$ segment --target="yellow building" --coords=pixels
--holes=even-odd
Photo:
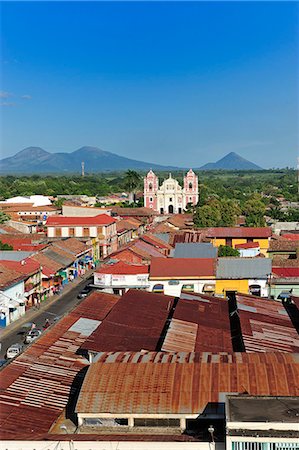
[[[264,297],[268,297],[269,288],[268,283],[272,270],[272,262],[270,258],[249,258],[227,257],[223,257],[217,259],[215,295],[227,296],[227,293],[232,291],[246,294],[250,294],[250,293]]]
[[[216,247],[219,247],[221,245],[226,245],[235,248],[236,245],[240,244],[244,244],[250,242],[258,242],[259,244],[261,253],[266,256],[269,246],[270,238],[272,234],[272,231],[270,227],[214,227],[206,229],[205,234],[207,238],[211,239],[211,243]]]

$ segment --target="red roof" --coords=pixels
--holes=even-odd
[[[147,265],[138,265],[128,264],[122,261],[120,261],[112,265],[105,265],[101,266],[98,270],[96,270],[97,273],[106,274],[117,274],[128,275],[139,274],[148,273],[149,269]]]
[[[283,234],[282,237],[287,239],[296,241],[299,240],[299,234],[293,233],[289,233],[287,234]]]
[[[249,242],[247,243],[239,244],[235,245],[235,248],[238,249],[244,249],[259,248],[260,244],[257,242]]]
[[[134,351],[149,350],[153,351],[156,349],[163,331],[169,312],[173,304],[173,300],[171,297],[144,291],[131,289],[123,295],[101,324],[87,339],[84,343],[81,348],[96,352],[107,351]]]
[[[268,238],[272,235],[272,231],[270,227],[212,227],[204,229],[206,236],[212,238]]]
[[[40,266],[37,262],[27,258],[23,261],[23,265],[21,261],[1,260],[1,265],[5,266],[8,269],[14,270],[20,273],[25,275],[29,275],[35,273],[40,270]]]
[[[90,226],[107,225],[112,224],[116,222],[116,220],[106,214],[102,214],[92,217],[69,217],[60,215],[54,216],[50,216],[47,220],[46,225],[49,226]]]
[[[191,278],[206,277],[215,277],[215,259],[209,258],[200,258],[196,259],[188,258],[163,258],[153,257],[151,260],[150,273],[150,277],[159,279],[164,278],[179,278],[179,277],[191,279]]]
[[[299,277],[299,268],[297,267],[279,267],[277,268],[273,268],[272,270],[273,274],[283,278],[292,278]]]

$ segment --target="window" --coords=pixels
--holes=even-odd
[[[149,185],[149,190],[152,190],[153,186],[151,182]]]
[[[152,292],[159,293],[164,293],[164,288],[163,284],[157,284],[155,285],[154,286]]]
[[[85,237],[89,237],[89,228],[88,227],[84,227],[83,230],[83,236]]]
[[[150,200],[151,203],[153,200],[153,198],[151,196],[149,200]]]
[[[61,228],[57,227],[55,231],[55,236],[57,237],[61,237]]]
[[[172,202],[173,201],[172,197],[168,199],[170,200],[168,201]]]
[[[75,228],[71,227],[70,229],[69,227],[69,236],[71,237],[75,236]]]
[[[182,291],[194,292],[194,284],[184,284],[182,287]]]
[[[193,186],[191,182],[189,184],[189,189],[192,190]]]

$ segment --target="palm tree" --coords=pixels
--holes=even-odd
[[[141,177],[138,172],[137,172],[133,170],[127,170],[125,174],[124,185],[126,190],[128,190],[129,194],[129,202],[131,203],[136,201],[136,197],[135,196],[137,188],[140,186],[141,178]]]

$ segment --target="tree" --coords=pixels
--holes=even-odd
[[[0,240],[0,250],[13,250],[13,247],[11,245],[4,243]]]
[[[0,224],[4,224],[5,223],[9,220],[10,220],[10,216],[9,216],[5,213],[6,212],[0,211]]]
[[[262,227],[265,226],[265,220],[264,216],[266,211],[265,205],[261,199],[261,196],[258,194],[254,194],[244,205],[244,212],[246,217],[245,222],[246,220],[246,226],[258,227]]]
[[[227,256],[239,257],[240,255],[240,254],[238,250],[226,245],[220,245],[218,248],[218,257],[229,257]]]
[[[193,217],[194,225],[197,227],[212,227],[217,226],[219,222],[221,219],[221,215],[220,211],[213,207],[209,205],[205,205],[201,207],[200,207],[195,210],[194,219]]]
[[[221,219],[221,226],[235,226],[237,222],[237,219],[241,212],[241,210],[238,205],[234,200],[225,199],[220,201]]]
[[[136,202],[136,198],[135,197],[136,191],[140,186],[141,181],[141,177],[138,172],[137,172],[133,170],[129,170],[125,172],[124,185],[125,189],[129,192],[129,203]]]

